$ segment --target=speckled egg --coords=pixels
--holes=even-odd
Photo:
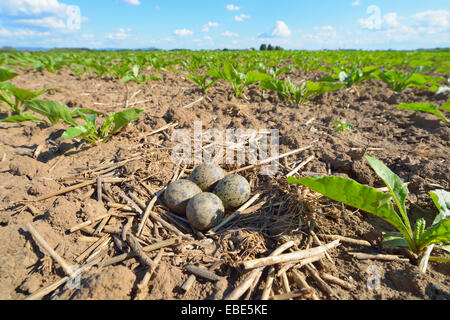
[[[249,199],[251,190],[248,182],[245,178],[237,174],[227,176],[219,181],[216,185],[213,192],[215,194],[221,199],[226,209],[239,207]]]
[[[198,230],[203,231],[209,230],[219,224],[222,220],[225,214],[224,206],[220,198],[214,194],[207,192],[202,193],[198,194],[189,200],[187,206],[186,211],[186,215],[188,220],[192,226]]]
[[[164,193],[164,199],[166,206],[170,209],[175,213],[182,215],[186,214],[186,207],[189,200],[196,195],[203,191],[193,182],[189,180],[185,179],[180,179],[169,184],[166,189]]]
[[[198,185],[203,191],[210,191],[214,187],[215,183],[224,178],[225,174],[224,170],[218,166],[213,164],[203,164],[198,166],[193,170],[188,179],[192,181]]]

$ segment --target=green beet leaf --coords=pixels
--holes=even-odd
[[[391,200],[391,195],[379,192],[373,188],[360,184],[350,179],[339,177],[320,176],[316,177],[305,177],[298,180],[290,176],[287,181],[290,183],[295,183],[303,185],[332,199],[375,215],[390,223],[398,229],[405,237],[410,244],[412,241],[410,233],[401,219],[394,210]]]

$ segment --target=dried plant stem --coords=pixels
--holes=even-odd
[[[127,233],[126,238],[126,240],[141,262],[142,263],[150,268],[153,268],[154,264],[152,260],[143,252],[142,247],[141,247],[136,239],[131,233]]]
[[[267,276],[265,286],[262,293],[261,300],[268,300],[269,298],[275,276],[275,268],[272,266],[269,271]]]
[[[39,197],[33,201],[40,201],[48,199],[71,191],[91,185],[96,183],[96,179],[92,179],[82,183],[62,189],[56,192],[43,196]],[[107,178],[103,180],[103,182],[108,183],[119,183],[124,181],[127,179],[119,178]]]
[[[42,298],[58,288],[59,287],[64,284],[72,278],[68,276],[66,276],[52,284],[48,286],[41,289],[25,298],[25,300],[37,300],[42,299]],[[87,270],[91,267],[98,263],[98,260],[95,260],[80,267],[77,271],[78,274]]]
[[[330,240],[339,240],[344,243],[354,244],[355,245],[359,245],[369,247],[373,246],[368,241],[364,240],[350,238],[338,235],[331,235],[319,234],[319,236],[325,239]]]
[[[159,214],[156,213],[152,211],[150,211],[149,214],[151,218],[157,222],[158,222],[165,228],[173,232],[177,235],[184,239],[191,239],[191,236],[185,234],[169,223],[165,220],[160,217]]]
[[[142,251],[146,252],[150,252],[158,249],[174,245],[180,243],[180,239],[178,238],[172,238],[165,240],[143,247],[142,246]],[[99,267],[103,267],[124,261],[125,260],[136,256],[136,252],[134,250],[130,252],[118,255],[107,260],[102,262],[99,266]]]
[[[137,231],[137,236],[140,236],[142,233],[145,223],[149,216],[151,211],[152,211],[153,207],[158,199],[158,198],[165,190],[165,188],[155,193],[155,194],[145,209]]]
[[[203,97],[202,97],[197,100],[188,104],[188,105],[183,106],[183,108],[189,108],[195,104],[203,100],[205,98]]]
[[[260,277],[262,272],[264,268],[263,267],[252,270],[247,275],[241,283],[224,299],[227,300],[236,300],[240,298],[250,287],[254,283],[255,279]],[[286,250],[295,245],[294,241],[288,241],[273,251],[268,257],[274,257],[278,255],[282,252]]]
[[[170,123],[158,129],[147,134],[144,134],[143,137],[151,136],[151,135],[161,132],[170,128],[173,127],[177,126],[178,124],[177,122],[174,122]]]
[[[304,250],[297,251],[277,256],[271,256],[248,261],[244,261],[242,264],[245,270],[271,265],[301,260],[315,256],[323,255],[326,251],[336,247],[340,244],[340,240],[336,240],[328,244],[313,248]]]
[[[349,252],[350,255],[360,260],[376,260],[395,261],[404,261],[406,262],[410,260],[407,258],[400,258],[400,257],[396,255],[376,254],[377,253],[372,254],[357,252]]]
[[[276,156],[268,158],[258,162],[257,164],[251,165],[238,169],[231,171],[227,173],[229,175],[252,169],[259,166],[270,163],[271,162],[282,158],[287,157],[311,148],[314,145],[312,144],[309,145],[289,152]],[[315,143],[319,140],[316,140],[311,143]]]
[[[321,246],[322,245],[323,245],[319,238],[317,237],[316,233],[312,230],[310,230],[310,234],[314,237],[313,238],[317,245]],[[331,257],[328,252],[325,252],[325,256],[333,265],[335,264],[333,259]]]
[[[338,300],[339,298],[327,283],[322,279],[317,271],[311,264],[307,264],[306,267],[309,272],[321,289],[330,296],[335,296]]]
[[[97,188],[97,201],[99,202],[103,202],[102,199],[102,179],[99,175],[99,178],[98,176],[96,180]]]
[[[291,299],[305,296],[309,294],[312,291],[303,289],[298,291],[286,293],[285,294],[275,295],[269,298],[272,300],[287,300]]]
[[[211,281],[218,281],[224,278],[217,275],[213,272],[195,266],[189,265],[187,265],[183,268],[185,269],[189,272],[196,275]]]
[[[30,223],[27,223],[27,228],[34,238],[39,245],[58,263],[59,263],[67,275],[72,277],[75,276],[75,272],[72,269],[62,257],[57,254],[54,250],[44,239]]]
[[[306,159],[306,160],[302,162],[285,176],[288,177],[295,175],[293,174],[295,174],[307,164],[314,159],[314,156],[311,156]]]
[[[291,291],[289,281],[287,277],[286,271],[285,273],[284,271],[281,275],[282,282],[284,289],[287,292],[285,293],[290,293]]]
[[[217,232],[221,228],[240,214],[254,203],[261,195],[260,193],[256,194],[243,205],[238,209],[226,218],[218,225],[212,229],[210,230],[213,232]]]
[[[305,276],[299,271],[295,269],[292,269],[290,272],[292,275],[297,285],[300,289],[306,289],[311,291],[311,298],[314,300],[320,300],[314,291],[308,284],[306,281]]]
[[[334,283],[348,290],[353,290],[355,287],[356,286],[352,284],[339,278],[338,278],[326,273],[321,273],[321,277],[326,280]]]
[[[192,274],[188,278],[183,284],[181,287],[181,288],[185,294],[187,293],[195,282],[196,278],[196,276]]]
[[[156,257],[153,260],[153,265],[148,269],[140,283],[137,286],[137,291],[136,300],[140,300],[144,299],[147,292],[144,288],[148,288],[148,284],[161,259],[164,251],[163,247],[158,253]]]
[[[84,260],[87,256],[101,245],[109,236],[110,235],[104,235],[104,236],[100,238],[94,243],[83,251],[74,261],[78,263],[79,263]]]

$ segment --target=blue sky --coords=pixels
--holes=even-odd
[[[345,48],[372,49],[411,49],[450,46],[450,2],[446,0],[409,1],[367,0],[241,0],[232,1],[210,0],[6,0],[0,0],[0,46],[43,47],[138,48],[156,47],[164,49],[182,48],[195,49],[233,48],[240,49],[253,47],[258,48],[263,43],[270,43],[288,49],[334,49]]]

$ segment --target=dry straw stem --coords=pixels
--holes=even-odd
[[[307,264],[306,267],[309,272],[321,289],[330,296],[335,296],[338,300],[339,298],[332,289],[321,277],[318,272],[314,267],[312,264]]]
[[[93,221],[89,220],[86,221],[76,225],[70,228],[69,231],[72,233],[90,225],[94,222],[98,221],[110,216],[110,213],[106,213],[106,214],[101,215],[94,220]]]
[[[189,272],[196,275],[211,281],[218,281],[224,278],[217,275],[213,272],[195,266],[189,265],[187,265],[183,268],[185,269]]]
[[[289,281],[287,277],[286,271],[285,273],[284,271],[281,275],[282,282],[284,289],[287,292],[285,293],[290,293],[291,291]]]
[[[92,179],[85,182],[72,186],[65,188],[62,189],[56,192],[43,196],[39,197],[32,201],[40,201],[48,199],[71,191],[91,185],[96,183],[96,179]],[[102,181],[105,183],[118,183],[126,181],[126,179],[124,178],[106,178]]]
[[[128,194],[131,199],[143,210],[147,209],[146,208],[146,206],[144,202],[133,193],[134,192],[129,191]]]
[[[180,237],[184,239],[188,239],[188,240],[192,239],[192,237],[188,235],[185,234],[162,218],[156,212],[150,211],[149,214],[151,218],[157,222],[159,222],[164,228],[169,230],[171,231]]]
[[[203,97],[202,97],[197,100],[188,104],[189,105],[186,105],[182,108],[189,108],[195,104],[203,100],[205,98]]]
[[[152,199],[151,199],[144,212],[137,231],[137,236],[139,236],[141,235],[145,224],[153,208],[153,207],[158,199],[158,198],[165,190],[165,188],[161,190],[157,192],[156,192]]]
[[[350,238],[338,235],[331,235],[319,234],[319,236],[327,240],[339,240],[344,243],[354,244],[355,245],[359,245],[369,247],[373,246],[368,241],[364,240]]]
[[[322,244],[322,243],[319,239],[316,234],[313,230],[310,230],[310,234],[314,237],[313,238],[317,245],[321,246]],[[327,251],[326,253],[325,251],[325,256],[333,265],[335,264],[333,260]]]
[[[102,166],[97,166],[93,168],[87,170],[87,173],[94,173],[98,175],[105,173],[118,168],[124,165],[129,162],[140,159],[143,157],[141,156],[136,156],[131,158],[120,161],[116,163],[101,165]]]
[[[295,269],[293,269],[289,272],[291,273],[294,279],[294,280],[299,288],[302,289],[310,290],[311,292],[311,299],[314,300],[320,300],[314,291],[308,284],[306,281],[305,276],[299,271]]]
[[[350,255],[360,260],[374,260],[395,261],[400,261],[407,262],[411,261],[407,258],[402,258],[396,255],[392,255],[380,254],[373,253],[369,254],[370,253],[354,252],[348,252]]]
[[[265,285],[261,296],[261,300],[268,300],[269,298],[275,276],[275,268],[272,266],[269,271],[267,276]]]
[[[297,251],[277,256],[271,256],[263,258],[247,261],[242,262],[243,268],[247,270],[265,266],[289,262],[296,261],[317,256],[323,255],[326,251],[336,247],[340,244],[340,240],[336,240],[332,242],[324,245],[309,249]]]
[[[133,208],[136,209],[134,210],[140,214],[144,213],[143,212],[142,209],[129,197],[127,196],[123,190],[119,188],[117,192],[119,196]]]
[[[295,174],[307,164],[315,158],[314,156],[311,156],[306,159],[306,160],[302,162],[285,176],[288,177],[295,175],[293,174]]]
[[[275,160],[276,160],[290,156],[311,148],[311,146],[312,148],[314,143],[318,142],[319,140],[317,139],[312,142],[312,144],[308,145],[308,146],[297,149],[283,154],[265,159],[261,161],[258,161],[257,164],[251,165],[238,169],[228,172],[227,175],[235,174],[244,171],[266,164],[267,164]]]
[[[146,287],[148,290],[148,284],[161,259],[164,251],[164,249],[161,249],[156,256],[153,261],[153,266],[148,269],[140,283],[137,286],[137,291],[136,300],[140,300],[144,299],[147,293]]]
[[[154,268],[154,262],[143,252],[142,247],[141,247],[136,239],[131,233],[127,233],[126,240],[127,238],[127,242],[135,253],[141,262],[142,263],[150,268]]]
[[[255,279],[260,277],[262,272],[264,268],[262,267],[251,271],[247,275],[241,283],[224,299],[227,300],[236,300],[240,298],[250,287],[254,283]],[[278,255],[284,251],[295,245],[294,241],[288,241],[273,251],[268,257],[274,257]]]
[[[196,276],[192,274],[188,278],[183,284],[181,287],[181,288],[185,294],[188,292],[194,283],[196,279]]]
[[[98,176],[96,180],[97,194],[97,201],[102,203],[103,202],[102,199],[102,179],[99,175],[99,178]]]
[[[67,282],[72,277],[66,276],[61,279],[50,285],[41,289],[36,292],[25,298],[25,300],[37,300],[41,299],[55,290],[59,287]],[[87,270],[99,262],[99,258],[95,260],[82,266],[77,270],[79,274]]]
[[[44,239],[30,223],[27,223],[27,228],[32,235],[36,241],[56,262],[60,264],[61,268],[62,267],[66,274],[72,277],[76,275],[74,271],[72,269],[63,258],[56,253],[53,249]]]
[[[355,287],[356,286],[352,284],[339,278],[338,278],[326,273],[321,273],[321,277],[326,280],[333,283],[337,284],[343,288],[349,290],[353,290]]]
[[[105,235],[99,239],[94,243],[84,250],[74,261],[78,263],[79,263],[84,260],[87,256],[101,245],[109,236],[110,235]]]
[[[262,194],[257,193],[243,205],[226,218],[218,225],[212,229],[211,230],[212,232],[216,232],[221,228],[240,214],[254,203],[261,195]]]
[[[273,300],[287,300],[295,298],[303,297],[308,295],[311,294],[311,290],[303,289],[296,291],[278,295],[271,296],[270,299]]]
[[[176,122],[172,122],[158,129],[147,134],[145,134],[141,137],[145,137],[150,136],[163,131],[168,129],[172,127],[175,127],[179,124]]]
[[[149,252],[162,248],[178,244],[181,242],[179,238],[169,238],[171,239],[164,240],[148,246],[142,247],[142,251],[147,252]],[[104,267],[121,262],[128,259],[136,256],[136,252],[135,251],[131,251],[131,252],[121,254],[111,258],[99,264],[99,267]]]

